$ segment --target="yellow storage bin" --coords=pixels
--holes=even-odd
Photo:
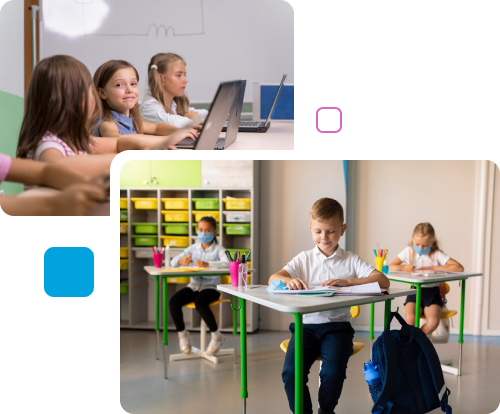
[[[165,246],[180,247],[188,247],[189,245],[189,237],[185,236],[159,236],[162,238],[164,247]]]
[[[131,198],[131,201],[134,202],[136,210],[137,209],[141,209],[156,210],[158,205],[157,201],[159,201],[155,198]]]
[[[128,258],[128,247],[120,247],[120,258]]]
[[[221,284],[231,284],[231,276],[221,276]],[[247,274],[247,284],[250,285],[251,281],[250,282],[251,277],[250,274]]]
[[[225,204],[225,209],[228,210],[250,210],[251,208],[251,199],[245,198],[234,198],[228,199],[224,198],[223,201]]]
[[[190,277],[169,277],[171,278],[167,278],[168,283],[179,284],[188,284],[190,280]]]
[[[217,223],[218,222],[220,221],[220,212],[216,211],[193,211],[195,222],[199,222],[203,217],[213,217]]]
[[[188,210],[189,208],[189,199],[187,198],[161,198],[161,201],[165,203],[164,204],[166,210]]]
[[[120,259],[120,270],[128,270],[129,264],[129,260],[125,259]]]
[[[128,223],[120,223],[120,233],[125,234],[129,233],[128,232]]]
[[[120,198],[120,209],[127,209],[127,198]]]
[[[162,214],[164,214],[164,221],[167,222],[189,222],[189,213],[190,212],[186,211],[163,210],[162,209]]]

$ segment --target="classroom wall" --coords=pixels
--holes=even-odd
[[[0,152],[15,157],[20,126],[22,121],[24,105],[24,0],[12,0],[5,3],[0,11],[0,72],[3,76],[0,76]],[[10,183],[4,183],[0,185],[0,190],[4,190],[6,194],[16,194],[22,191],[22,185]]]
[[[355,252],[374,266],[373,249],[378,246],[389,249],[388,262],[392,261],[407,245],[411,238],[414,226],[420,222],[429,221],[435,227],[442,250],[462,264],[466,271],[476,271],[479,262],[475,250],[479,229],[477,224],[480,207],[481,161],[349,161],[347,200],[340,198],[344,196],[343,179],[332,183],[326,178],[333,175],[343,177],[342,161],[263,161],[261,169],[261,260],[260,282],[265,284],[269,275],[278,270],[299,252],[312,248],[307,218],[302,225],[298,217],[307,217],[312,201],[324,196],[337,197],[342,204],[347,206],[347,249]],[[489,283],[483,287],[484,295],[489,295],[490,300],[485,311],[488,316],[488,335],[500,328],[500,306],[495,299],[500,293],[500,260],[495,254],[500,244],[500,183],[498,168],[495,168],[495,179],[490,196],[494,198],[492,229],[492,243],[491,277]],[[293,317],[260,307],[260,329],[286,330]],[[473,315],[478,305],[476,298],[477,280],[471,279],[467,282],[465,309],[464,333],[473,334]],[[450,282],[451,291],[447,296],[449,309],[460,310],[460,290],[458,282]],[[356,330],[369,330],[369,305],[364,305],[358,319],[351,321]],[[381,304],[376,306],[375,317],[375,330],[382,330],[384,309]],[[404,298],[393,300],[393,311],[399,306],[402,313]],[[459,317],[453,318],[452,333],[458,333]],[[393,282],[392,287],[407,287],[407,285]]]
[[[295,256],[302,251],[314,248],[309,227],[309,212],[312,205],[317,199],[324,197],[331,197],[336,199],[345,207],[346,199],[343,165],[343,161],[261,161],[261,226],[260,249],[261,264],[260,269],[260,284],[267,284],[270,275],[280,270]],[[260,306],[260,328],[271,330],[287,330],[288,324],[294,320],[292,316]],[[341,238],[341,246],[345,248],[345,238]]]
[[[500,255],[497,253],[500,252],[500,172],[498,168],[495,168],[494,183],[493,206],[492,240],[492,245],[491,249],[492,255],[490,277],[490,284],[485,287],[485,291],[489,296],[489,308],[486,310],[488,314],[487,329],[496,330],[500,333],[500,302],[498,298],[500,294]]]

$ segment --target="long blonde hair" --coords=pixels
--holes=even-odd
[[[159,101],[167,113],[172,114],[171,106],[167,104],[162,79],[160,75],[167,75],[172,68],[173,64],[179,61],[186,63],[179,55],[172,53],[160,53],[154,56],[153,56],[148,66],[148,83],[152,97]],[[189,100],[185,94],[180,97],[175,97],[173,99],[177,106],[176,111],[178,115],[184,116],[189,110]],[[152,65],[156,65],[157,69],[151,69]]]
[[[415,252],[413,248],[413,236],[417,235],[427,237],[430,242],[432,242],[431,248],[429,256],[432,256],[436,251],[440,251],[440,249],[433,226],[429,222],[424,223],[419,223],[415,228],[412,235],[412,239],[409,244],[411,247],[411,254],[410,259],[412,263],[414,258]]]
[[[96,71],[93,78],[95,87],[96,89],[103,88],[106,86],[116,72],[121,69],[130,68],[134,70],[136,75],[137,81],[139,81],[139,75],[136,69],[129,62],[122,60],[110,60],[99,67]],[[132,119],[136,133],[142,134],[143,130],[143,122],[138,103],[130,110],[130,118]],[[100,98],[102,105],[103,120],[114,122],[117,125],[117,121],[113,116],[107,100]]]
[[[100,118],[101,110],[100,100],[92,82],[92,78],[88,69],[83,63],[72,57],[64,55],[54,55],[40,61],[34,68],[28,88],[23,119],[17,149],[17,158],[26,158],[27,154],[35,149],[45,133],[50,132],[66,143],[74,150],[91,153],[91,133],[95,127],[96,121]],[[92,117],[88,112],[89,88],[95,99],[96,103]],[[84,97],[83,105],[81,97]]]

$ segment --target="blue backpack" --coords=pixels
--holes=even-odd
[[[424,414],[440,407],[442,411],[451,414],[452,410],[448,403],[449,390],[445,385],[444,379],[438,356],[434,347],[422,330],[406,323],[402,317],[396,312],[391,312],[384,331],[374,344],[372,351],[372,362],[378,365],[382,383],[382,389],[372,408],[372,413],[389,414]],[[402,326],[401,330],[390,330],[390,324],[394,316],[398,319]]]

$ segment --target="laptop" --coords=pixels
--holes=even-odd
[[[262,133],[267,132],[270,126],[270,121],[278,99],[281,90],[285,80],[288,75],[284,74],[280,84],[277,91],[275,98],[268,115],[266,121],[240,121],[238,132],[257,132]],[[226,124],[222,130],[225,131],[226,129]]]
[[[239,91],[233,103],[229,117],[227,123],[226,133],[225,138],[219,138],[215,146],[215,150],[223,150],[227,148],[235,142],[237,138],[243,102],[246,86],[246,80],[242,80],[240,86]]]
[[[234,103],[236,97],[240,89],[242,81],[222,82],[219,86],[209,112],[198,137],[196,140],[188,138],[184,139],[175,145],[180,149],[207,150],[214,150],[219,139],[222,128]]]

